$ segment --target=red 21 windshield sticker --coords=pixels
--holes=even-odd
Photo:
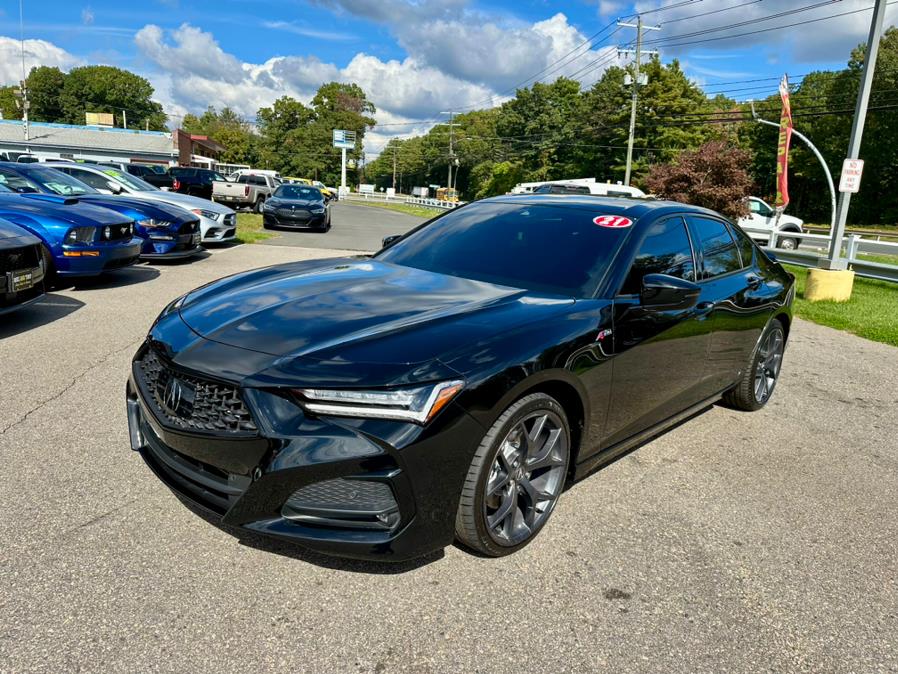
[[[602,227],[613,228],[625,228],[630,227],[634,222],[630,219],[622,216],[608,215],[601,215],[603,216],[598,216],[593,219],[594,224]]]

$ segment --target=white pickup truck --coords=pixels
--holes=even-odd
[[[775,209],[759,198],[751,196],[747,198],[750,213],[738,221],[739,226],[754,240],[764,245],[771,245],[775,243],[770,240],[777,222]],[[776,247],[791,250],[798,248],[801,242],[800,234],[804,231],[802,230],[803,220],[783,214],[779,220],[778,227],[779,235]]]
[[[257,213],[261,213],[263,204],[280,184],[273,176],[258,174],[242,174],[234,181],[217,181],[213,183],[212,199],[216,202],[226,204],[233,207],[250,207]]]

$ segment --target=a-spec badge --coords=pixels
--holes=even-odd
[[[630,227],[634,222],[630,219],[622,216],[610,215],[603,215],[593,218],[593,223],[599,226],[609,228],[625,228]]]

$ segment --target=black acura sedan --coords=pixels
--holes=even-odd
[[[263,223],[264,228],[269,229],[280,227],[310,229],[326,232],[330,227],[330,213],[324,196],[320,190],[313,186],[297,184],[285,184],[278,187],[272,195],[265,202],[262,207]]]
[[[482,554],[500,557],[526,545],[547,524],[565,485],[720,399],[738,409],[757,410],[770,399],[778,378],[791,323],[794,278],[756,246],[740,229],[711,211],[680,204],[573,195],[521,195],[487,199],[453,210],[388,243],[374,256],[296,262],[252,271],[222,279],[178,298],[162,312],[135,357],[126,393],[131,443],[158,477],[179,495],[222,516],[223,522],[329,553],[363,558],[408,559],[459,541]]]

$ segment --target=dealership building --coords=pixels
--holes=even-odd
[[[60,159],[157,164],[168,166],[197,166],[205,168],[217,168],[218,158],[225,148],[206,137],[178,130],[173,133],[116,128],[109,126],[84,126],[50,123],[33,122],[28,125],[27,140],[22,120],[0,120],[0,157],[13,160],[24,154],[44,159]]]

